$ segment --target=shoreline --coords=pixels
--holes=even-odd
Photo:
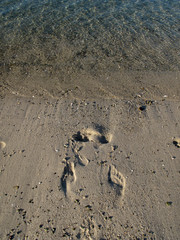
[[[147,100],[161,100],[164,98],[171,100],[180,100],[180,92],[179,88],[180,76],[180,72],[139,72],[135,71],[123,72],[119,71],[106,73],[95,76],[89,75],[88,73],[84,72],[74,75],[63,80],[62,76],[56,75],[51,77],[46,73],[39,74],[36,72],[27,73],[27,76],[19,75],[19,73],[13,71],[7,76],[1,76],[1,83],[0,90],[1,96],[11,95],[28,97],[49,98],[60,99],[67,98],[83,100],[103,99],[132,100],[137,98]]]

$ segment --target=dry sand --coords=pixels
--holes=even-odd
[[[121,100],[116,98],[89,100],[83,100],[65,97],[60,99],[46,98],[21,97],[6,95],[0,99],[0,119],[1,123],[0,134],[0,182],[1,186],[0,205],[0,239],[56,240],[63,239],[99,239],[104,240],[127,239],[156,239],[175,240],[179,239],[179,210],[180,204],[179,200],[180,150],[179,146],[180,128],[180,100],[169,100],[165,97],[156,101],[144,101],[140,95],[132,100]]]

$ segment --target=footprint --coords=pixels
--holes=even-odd
[[[85,166],[87,166],[89,162],[87,158],[82,154],[79,154],[79,150],[80,152],[86,144],[87,146],[87,142],[94,142],[96,145],[93,147],[97,148],[98,146],[98,144],[105,144],[110,142],[112,137],[111,134],[107,134],[106,136],[102,134],[101,135],[102,131],[99,131],[99,132],[93,129],[89,128],[85,129],[81,130],[83,131],[79,131],[71,137],[73,138],[72,142],[74,146],[73,146],[72,150],[74,153],[75,157],[78,161],[80,165]],[[81,145],[80,147],[78,143],[82,144]],[[74,139],[76,143],[74,145]],[[77,149],[78,146],[78,151]]]
[[[73,135],[73,139],[78,142],[88,142],[89,141],[88,137],[79,131],[77,133]]]
[[[83,166],[87,166],[89,162],[87,158],[86,157],[82,155],[76,154],[76,158],[78,159],[79,164]]]
[[[125,187],[126,183],[124,176],[118,171],[117,170],[113,165],[110,165],[109,168],[108,179],[110,183],[111,184],[115,187],[118,195],[120,196],[124,196]]]
[[[109,134],[104,135],[97,131],[93,129],[89,128],[85,129],[81,130],[83,131],[78,131],[77,133],[73,135],[74,140],[80,142],[86,142],[91,141],[96,143],[105,144],[109,143],[111,141],[112,137],[112,136],[113,135]]]
[[[83,223],[80,228],[80,239],[86,240],[90,240],[97,239],[97,227],[95,221],[91,218],[93,217],[89,217],[89,218],[83,221]]]
[[[70,188],[72,183],[76,182],[76,176],[74,167],[74,163],[72,162],[67,162],[65,167],[64,170],[63,174],[61,178],[61,185],[63,189],[66,196],[68,196],[70,194],[71,190]]]

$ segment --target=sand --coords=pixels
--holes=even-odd
[[[1,98],[0,113],[1,126],[0,131],[0,182],[1,186],[0,205],[0,239],[36,239],[40,240],[53,239],[99,239],[103,240],[128,239],[158,239],[174,240],[179,239],[179,210],[180,204],[179,200],[180,150],[179,144],[180,130],[180,101],[169,99],[165,96],[158,100],[146,100],[140,97],[129,100],[115,98],[86,100],[69,97],[64,97],[60,99],[51,98],[27,97],[7,94]]]

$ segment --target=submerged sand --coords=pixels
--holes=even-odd
[[[128,239],[158,239],[174,240],[179,238],[179,201],[180,147],[175,143],[180,135],[180,100],[168,100],[166,96],[158,100],[143,99],[142,96],[129,100],[122,100],[118,98],[86,100],[64,97],[60,99],[51,98],[23,97],[7,95],[1,98],[0,113],[1,126],[0,133],[0,141],[6,142],[6,146],[0,150],[0,182],[1,186],[0,209],[0,239],[49,239],[99,239],[103,240]]]

